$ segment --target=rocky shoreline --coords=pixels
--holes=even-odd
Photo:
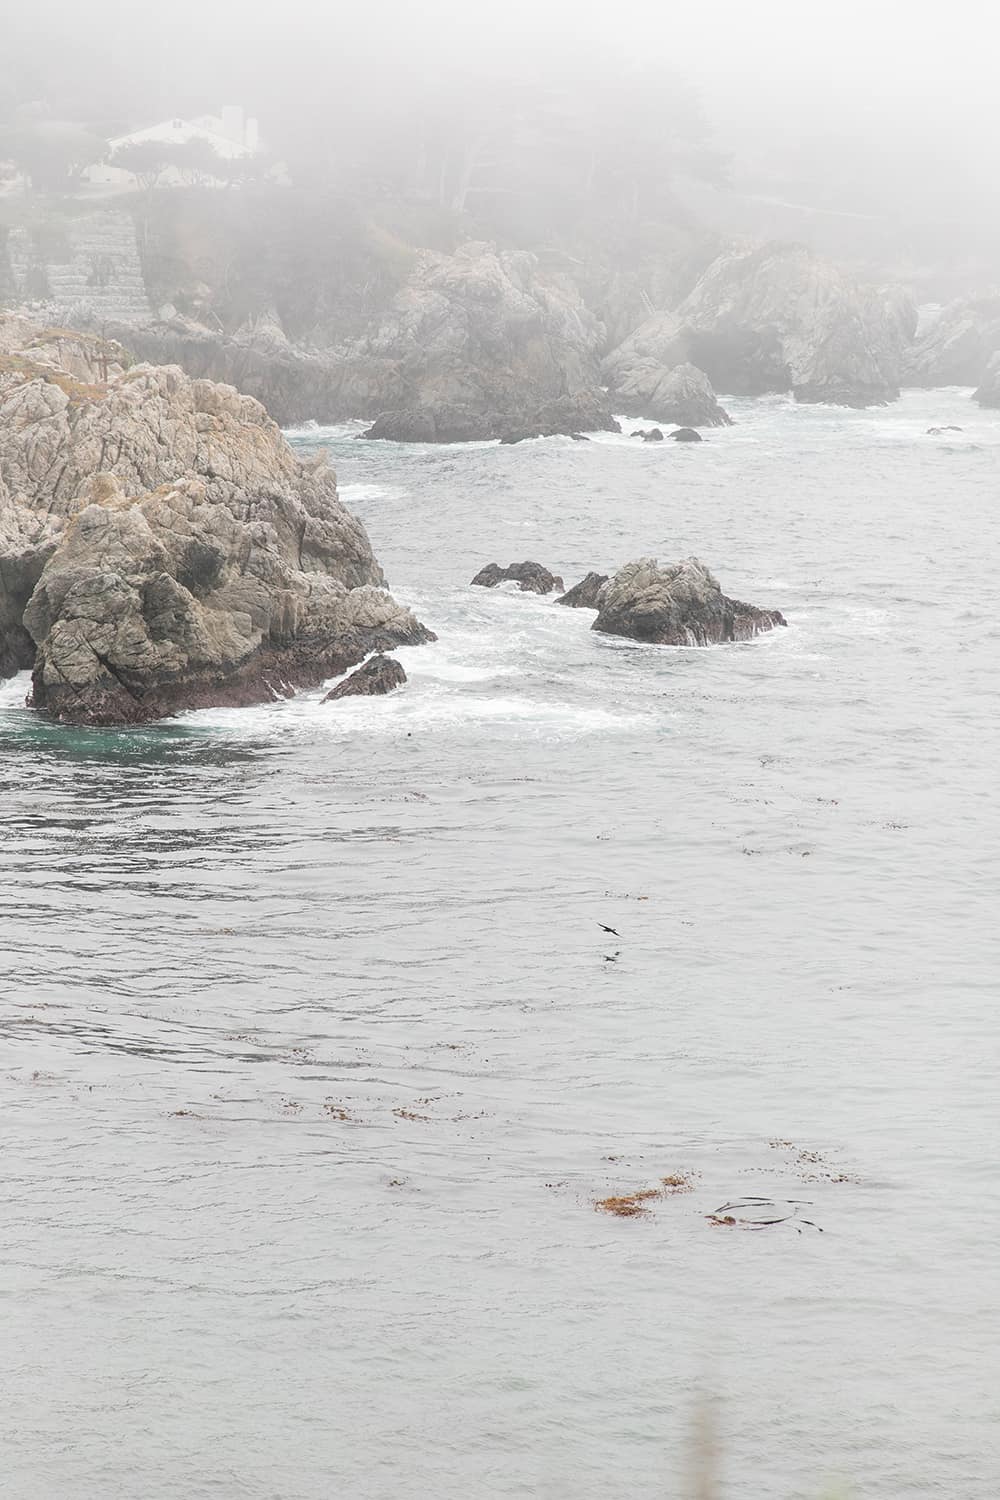
[[[328,700],[390,692],[407,679],[388,651],[434,641],[433,632],[390,595],[366,533],[338,497],[335,475],[323,456],[301,462],[260,403],[228,386],[189,376],[176,366],[132,365],[122,345],[90,335],[40,328],[21,318],[0,317],[0,662],[0,676],[32,670],[31,704],[59,721],[87,725],[138,725],[196,708],[247,705],[293,695],[363,665],[329,694]],[[746,639],[785,623],[781,614],[728,599],[705,565],[693,559],[663,567],[642,558],[610,576],[592,573],[567,592],[562,578],[535,562],[486,566],[470,583],[487,589],[507,585],[595,612],[594,630],[656,644],[701,646]]]
[[[281,425],[367,419],[369,438],[401,442],[463,442],[617,430],[613,412],[687,428],[723,427],[731,420],[716,392],[740,396],[789,393],[797,400],[862,407],[896,400],[905,374],[921,365],[916,310],[902,290],[864,285],[800,244],[735,244],[711,260],[685,296],[659,307],[635,298],[627,319],[617,302],[613,310],[572,267],[554,268],[532,253],[467,239],[450,252],[418,251],[394,295],[349,337],[314,348],[288,337],[277,306],[265,306],[228,331],[170,310],[152,323],[101,325],[138,360],[179,365],[191,376],[230,384],[261,402]]]
[[[4,326],[7,351],[0,363],[0,671],[32,670],[32,703],[62,721],[84,724],[139,724],[192,708],[266,701],[337,676],[373,652],[433,640],[433,634],[392,597],[363,527],[340,502],[334,473],[323,459],[301,463],[261,404],[227,386],[189,377],[176,367],[131,366],[120,346],[88,336],[53,335],[21,324]]]

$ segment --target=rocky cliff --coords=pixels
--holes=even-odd
[[[604,330],[567,277],[544,272],[534,254],[504,251],[470,241],[450,255],[424,251],[383,315],[362,335],[321,350],[305,350],[287,341],[273,312],[226,336],[179,318],[139,330],[115,326],[113,330],[139,358],[176,361],[192,374],[226,380],[260,399],[283,426],[308,419],[330,421],[403,413],[429,419],[439,412],[459,413],[471,437],[499,437],[512,427],[530,426],[536,413],[556,401],[583,396],[597,403],[601,381],[599,363]]]
[[[980,385],[994,356],[1000,353],[1000,296],[952,302],[926,329],[907,354],[903,362],[902,378],[905,385],[929,388],[953,385]]]
[[[716,390],[745,396],[790,390],[798,400],[862,406],[894,400],[898,395],[903,352],[915,327],[915,314],[904,297],[859,284],[804,246],[768,244],[720,255],[675,312],[676,341],[670,352],[675,364],[680,354],[706,373]],[[670,331],[664,326],[658,336],[665,342]]]
[[[0,356],[0,671],[33,667],[33,702],[62,719],[88,723],[139,723],[194,706],[260,701],[342,672],[374,650],[427,639],[430,633],[389,595],[364,530],[339,502],[334,475],[324,461],[300,463],[260,404],[228,387],[189,377],[176,367],[125,366],[125,355],[116,345],[7,325],[4,342],[24,345]],[[76,374],[54,362],[60,347]]]

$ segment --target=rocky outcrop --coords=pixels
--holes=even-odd
[[[330,692],[323,701],[331,702],[357,696],[374,696],[388,694],[407,682],[406,672],[395,659],[380,654],[372,657]]]
[[[580,582],[554,602],[572,608],[598,609],[599,605],[599,598],[602,588],[608,581],[608,576],[591,571]]]
[[[537,411],[518,415],[500,411],[480,412],[467,406],[423,407],[382,413],[373,425],[361,435],[364,439],[401,442],[456,443],[497,439],[509,444],[540,437],[562,435],[579,438],[581,428],[597,431],[620,431],[605,399],[593,393],[582,393],[547,403]]]
[[[1000,295],[971,300],[953,302],[927,327],[903,359],[902,380],[903,385],[929,388],[956,385],[979,386],[984,380],[991,361],[1000,351]]]
[[[650,643],[677,646],[699,646],[748,640],[759,634],[787,623],[778,611],[757,608],[726,597],[715,578],[701,562],[694,558],[661,567],[651,558],[626,564],[602,589],[599,600],[599,612],[592,628],[597,631]]]
[[[228,337],[178,317],[142,330],[114,329],[138,358],[177,363],[196,376],[223,380],[260,399],[283,426],[311,419],[329,421],[421,413],[420,441],[462,441],[458,436],[429,437],[428,415],[444,432],[455,419],[471,427],[470,436],[500,437],[505,429],[533,423],[548,403],[580,395],[600,401],[599,352],[605,332],[567,276],[544,271],[531,253],[499,251],[489,244],[469,241],[450,256],[428,251],[415,255],[410,273],[379,322],[363,335],[314,352],[289,345],[273,312]],[[486,430],[476,429],[474,419],[489,419]]]
[[[704,372],[684,360],[684,343],[674,319],[660,315],[641,327],[603,362],[602,371],[609,388],[609,401],[613,408],[631,416],[646,416],[656,421],[696,427],[730,425],[731,419],[718,402],[711,384]]]
[[[722,255],[711,265],[676,311],[676,329],[685,358],[704,371],[717,390],[748,396],[790,390],[798,400],[860,406],[883,403],[897,398],[907,326],[913,326],[900,295],[861,285],[803,246],[770,243]],[[660,332],[661,342],[667,338],[667,325]]]
[[[520,591],[544,595],[556,591],[563,592],[564,581],[536,562],[527,561],[517,564],[511,564],[504,568],[494,562],[481,570],[471,582],[472,586],[493,588],[504,582],[517,582]]]
[[[981,406],[992,409],[1000,409],[1000,353],[993,358],[988,367],[982,384],[975,393],[974,398]]]
[[[669,434],[670,439],[677,442],[686,443],[697,443],[703,441],[701,434],[692,428],[688,427],[679,428]]]
[[[191,379],[178,369],[140,366],[116,374],[113,345],[100,356],[109,378],[87,383],[13,353],[0,368],[0,661],[3,671],[33,666],[33,702],[58,717],[80,723],[141,723],[191,707],[256,702],[338,675],[373,651],[432,638],[413,616],[391,598],[362,526],[338,501],[335,476],[323,460],[302,464],[259,404],[228,387]]]

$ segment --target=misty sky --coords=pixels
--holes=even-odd
[[[90,0],[38,0],[3,19],[7,55],[31,61],[32,85],[58,113],[59,78],[86,77],[89,69],[134,81],[130,96],[115,100],[117,114],[143,124],[163,114],[241,102],[260,115],[264,132],[277,113],[293,117],[305,98],[336,118],[338,89],[369,88],[376,102],[447,66],[518,77],[586,55],[608,86],[638,63],[686,75],[699,87],[719,145],[743,168],[774,159],[788,176],[815,163],[816,181],[847,181],[856,165],[869,199],[898,175],[909,193],[919,193],[922,174],[946,197],[952,188],[975,206],[994,199],[1000,163],[996,76],[1000,39],[1000,0],[834,0],[716,0],[709,6],[640,0],[617,10],[585,0],[316,0],[281,7],[272,0]]]

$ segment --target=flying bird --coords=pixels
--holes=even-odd
[[[597,924],[601,929],[602,931],[608,934],[620,937],[620,933],[616,930],[600,922]]]

